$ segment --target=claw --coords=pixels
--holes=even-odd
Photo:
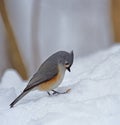
[[[67,89],[65,93],[67,93],[71,91],[71,89]]]

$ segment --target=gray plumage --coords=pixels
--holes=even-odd
[[[57,75],[59,71],[58,70],[58,64],[66,65],[64,64],[67,62],[69,63],[69,67],[67,67],[70,71],[70,68],[73,62],[73,51],[70,53],[64,51],[60,51],[58,52],[57,52],[51,56],[42,64],[38,70],[33,76],[24,90],[10,105],[10,107],[12,107],[22,98],[31,90],[35,87],[45,82],[50,80],[55,76]]]

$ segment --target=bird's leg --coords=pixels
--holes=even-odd
[[[53,90],[51,91],[53,91],[53,95],[58,94],[65,94],[67,92],[60,92]]]
[[[50,96],[51,95],[50,92],[47,91],[48,95]]]

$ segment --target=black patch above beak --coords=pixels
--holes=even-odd
[[[70,67],[67,67],[67,69],[70,73],[71,72]]]

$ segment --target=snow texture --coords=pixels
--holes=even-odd
[[[1,80],[0,89],[0,124],[3,125],[74,125],[120,125],[120,46],[116,46],[106,51],[95,54],[85,58],[75,60],[70,73],[66,72],[66,74],[61,86],[56,90],[60,91],[64,91],[67,89],[71,88],[71,91],[69,93],[55,96],[48,96],[46,92],[40,92],[36,90],[31,92],[16,104],[14,108],[9,109],[9,104],[17,97],[24,88],[28,82],[23,81],[15,71],[11,70],[7,70]]]

